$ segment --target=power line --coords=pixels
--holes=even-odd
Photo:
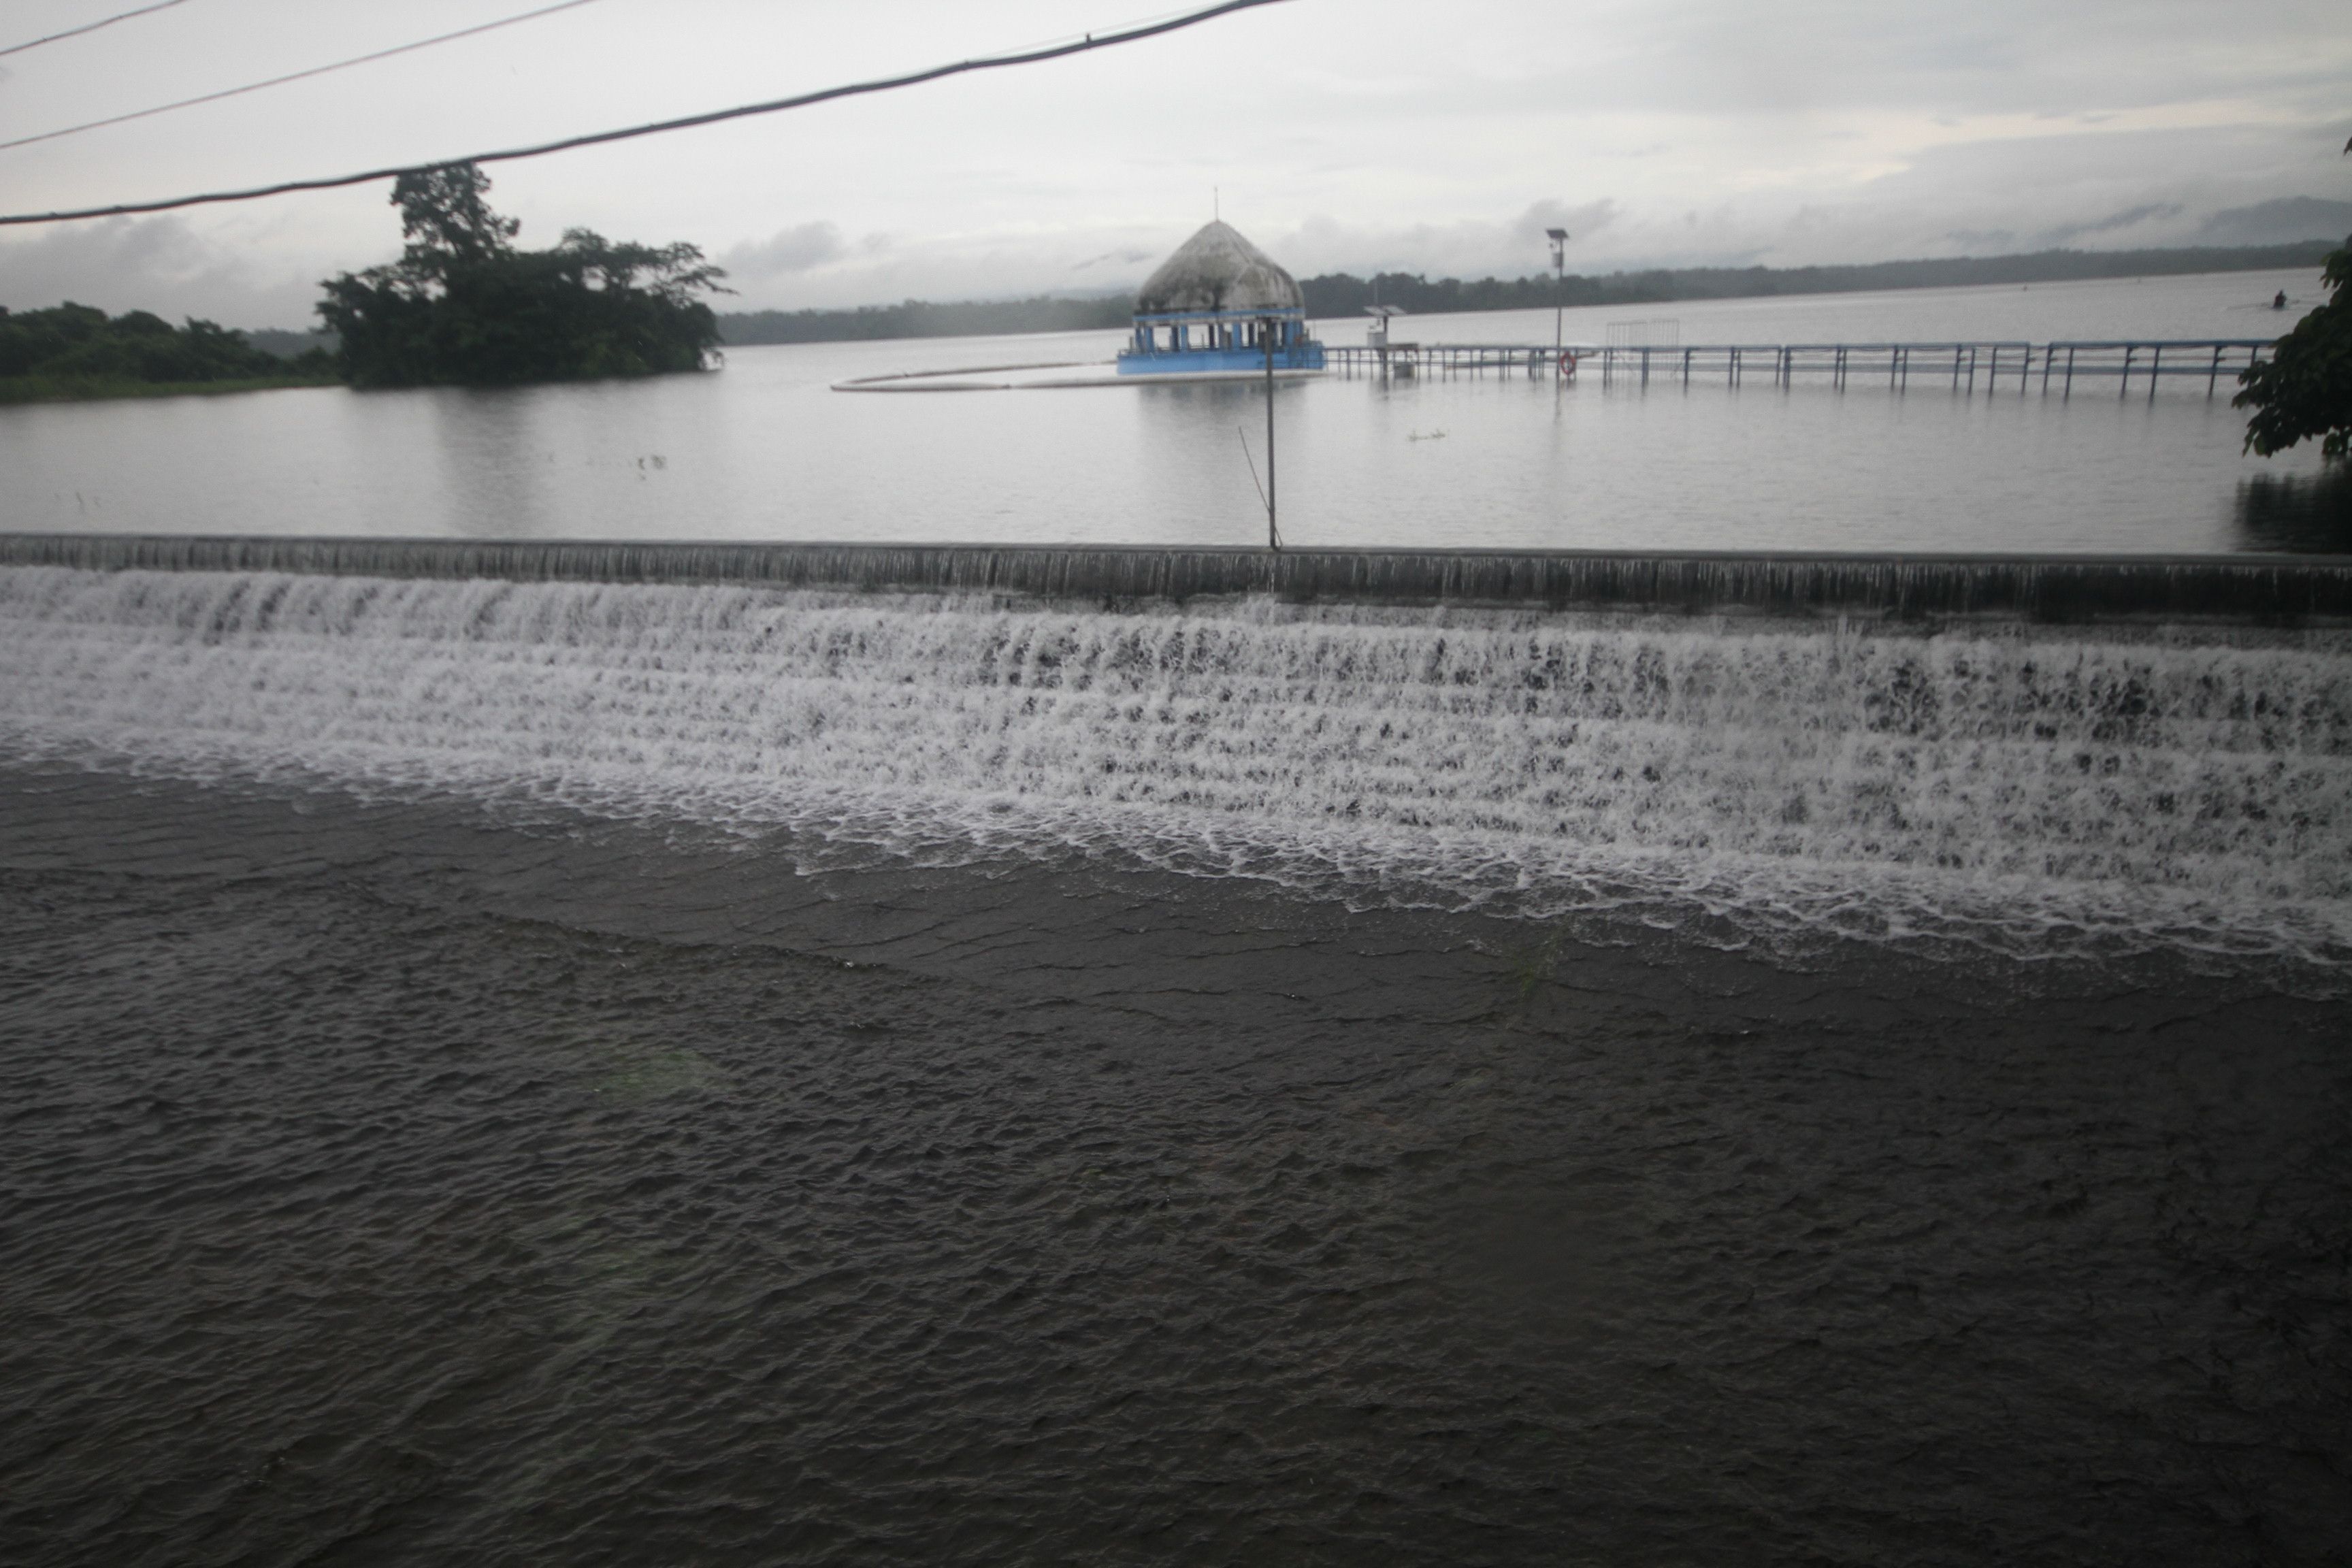
[[[556,4],[446,34],[223,90],[1,142],[0,152],[237,96],[382,59],[483,33],[589,4],[593,0],[562,0]]]
[[[185,3],[185,0],[159,0],[161,2],[109,16],[94,22],[0,49],[0,57],[5,57],[98,30],[116,23],[165,9]]]
[[[2,226],[142,214],[370,183],[460,164],[512,161],[738,119],[795,109],[834,100],[895,89],[969,72],[1024,65],[1119,45],[1182,29],[1227,15],[1284,0],[1224,0],[1220,4],[1163,20],[1014,54],[972,59],[891,78],[824,89],[802,95],[519,148],[378,169],[352,174],[294,181],[247,189],[100,207],[0,216]]]

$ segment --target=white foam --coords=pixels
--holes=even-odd
[[[354,787],[534,795],[599,811],[797,829],[913,852],[1096,850],[1386,898],[1493,903],[1534,915],[1633,900],[1706,908],[1750,927],[1958,935],[2026,952],[2091,938],[2352,959],[2352,647],[2340,633],[2165,635],[1981,627],[1928,635],[1802,624],[1286,607],[1262,603],[1126,614],[917,596],[832,596],[752,589],[0,570],[0,748],[17,757],[76,757],[200,777],[305,777]]]

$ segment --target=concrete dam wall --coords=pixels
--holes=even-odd
[[[0,564],[102,571],[175,570],[420,578],[765,585],[788,588],[1003,595],[1100,603],[1263,595],[1295,603],[1440,605],[1910,618],[2000,616],[2057,622],[2138,619],[2288,624],[2352,620],[2352,558],[2248,555],[2242,557],[1925,556],[1716,552],[1685,552],[1218,547],[580,542],[0,533]]]

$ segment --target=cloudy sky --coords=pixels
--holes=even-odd
[[[1221,202],[1223,214],[1301,275],[1340,269],[1518,276],[1546,267],[1545,226],[1570,226],[1576,271],[1654,264],[1801,264],[2079,247],[2270,242],[2352,231],[2352,5],[2338,0],[1292,0],[1173,36],[1073,59],[494,168],[495,201],[541,246],[573,225],[646,242],[694,241],[730,268],[740,308],[832,306],[1129,287]],[[1139,0],[596,0],[551,16],[301,83],[0,152],[0,211],[97,205],[437,158],[754,100],[1113,27],[1163,13]],[[319,277],[390,258],[400,240],[383,185],[145,218],[0,230],[0,303],[21,310],[70,299],[251,326],[306,324]],[[547,0],[190,0],[0,61],[0,142],[205,93],[528,11]],[[0,7],[1,49],[152,0],[12,0]]]

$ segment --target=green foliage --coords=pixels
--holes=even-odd
[[[397,176],[390,200],[401,210],[404,238],[408,241],[403,263],[425,273],[436,271],[442,263],[475,264],[511,253],[511,241],[520,231],[520,221],[502,217],[490,211],[486,200],[490,183],[476,164],[467,163]]]
[[[132,395],[162,390],[224,390],[256,385],[289,385],[332,379],[332,367],[315,361],[289,363],[249,345],[243,334],[195,318],[177,328],[148,311],[136,310],[110,319],[100,310],[68,301],[55,308],[14,313],[0,306],[0,401],[18,402],[75,397]]]
[[[2266,458],[2314,437],[2321,438],[2323,456],[2335,460],[2352,456],[2352,237],[2326,258],[2323,279],[2332,289],[2331,299],[2310,311],[2277,343],[2272,358],[2241,374],[2242,390],[2232,400],[2235,406],[2252,408],[2244,447]]]
[[[702,368],[707,352],[719,342],[718,320],[698,293],[720,290],[722,272],[688,244],[659,247],[610,241],[586,229],[567,229],[559,246],[544,251],[518,250],[511,243],[520,225],[491,211],[485,199],[490,182],[472,164],[402,176],[393,191],[408,243],[399,262],[326,280],[318,313],[340,339],[343,372],[353,385],[504,384],[684,372]]]

